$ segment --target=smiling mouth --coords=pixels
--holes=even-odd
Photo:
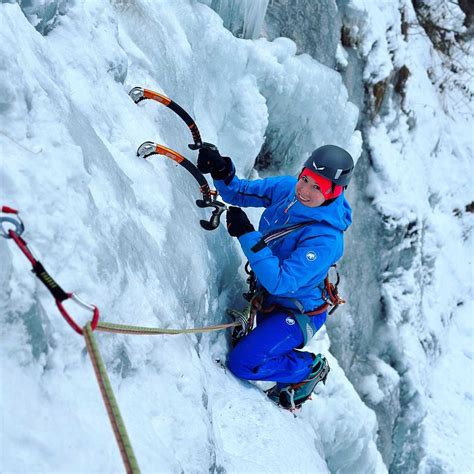
[[[300,201],[305,202],[309,202],[309,199],[306,199],[302,197],[298,192],[297,195],[297,196]]]

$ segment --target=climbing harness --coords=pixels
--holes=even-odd
[[[322,284],[318,287],[321,291],[323,299],[325,303],[317,308],[306,313],[297,299],[293,301],[297,308],[305,315],[310,316],[321,314],[331,308],[328,314],[330,315],[341,305],[345,303],[345,300],[341,298],[338,293],[338,287],[340,280],[340,276],[337,270],[336,264],[332,264]],[[251,249],[256,252],[262,249],[269,243],[282,238],[295,231],[301,228],[312,224],[315,221],[307,221],[275,230],[264,235],[262,239]],[[249,292],[243,295],[248,300],[254,295],[257,290],[257,282],[255,274],[250,268],[248,261],[245,266],[245,270],[248,275],[247,282],[249,285]],[[333,284],[330,280],[329,274],[332,267],[335,271],[336,275],[336,280]],[[270,308],[265,310],[265,312],[270,312],[277,308],[276,304]]]
[[[73,293],[66,293],[49,274],[41,263],[36,258],[26,242],[21,236],[25,230],[25,226],[17,210],[7,206],[1,206],[0,212],[7,215],[0,215],[0,237],[13,240],[31,263],[35,274],[46,287],[55,300],[61,314],[71,327],[79,334],[85,338],[86,347],[89,354],[107,412],[124,464],[127,473],[136,474],[140,472],[129,438],[102,359],[95,339],[93,334],[94,330],[106,332],[128,334],[159,335],[171,335],[195,333],[204,333],[237,327],[241,322],[237,322],[198,328],[176,329],[149,328],[145,327],[99,322],[99,311],[96,306],[86,303]],[[82,328],[77,324],[64,308],[62,302],[69,299],[92,313],[92,319]]]
[[[219,226],[221,214],[228,208],[225,204],[217,200],[217,191],[211,190],[207,181],[204,176],[193,163],[177,152],[171,149],[150,141],[146,141],[139,146],[137,150],[137,156],[145,159],[156,154],[164,156],[171,159],[185,168],[199,183],[202,199],[196,200],[196,205],[201,208],[205,208],[210,207],[214,208],[209,221],[201,220],[200,223],[205,230],[214,230]],[[202,141],[199,130],[195,122],[192,118],[184,109],[171,99],[154,91],[140,87],[134,87],[129,91],[129,95],[136,104],[148,99],[155,101],[167,107],[177,114],[186,124],[191,132],[194,143],[187,146],[193,150],[198,150],[202,148],[215,148],[214,145]]]
[[[301,329],[303,334],[304,340],[301,347],[304,347],[308,341],[312,338],[315,332],[311,317],[321,314],[327,311],[331,308],[328,313],[330,315],[341,305],[346,301],[339,297],[338,290],[338,285],[340,281],[340,276],[336,269],[336,263],[329,268],[334,268],[336,272],[336,279],[335,284],[331,282],[329,276],[329,270],[327,275],[319,288],[321,289],[323,304],[313,310],[305,312],[301,304],[298,300],[292,300],[299,311],[274,304],[264,309],[264,301],[267,293],[265,289],[258,288],[256,275],[250,267],[248,260],[245,266],[245,271],[248,276],[246,281],[250,290],[242,295],[250,304],[242,311],[238,311],[234,309],[228,309],[227,313],[234,318],[235,321],[243,321],[240,326],[235,327],[232,336],[232,342],[235,347],[239,339],[247,335],[255,326],[257,312],[268,313],[278,310],[286,312],[294,318]],[[252,251],[259,251],[269,243],[284,237],[298,229],[304,227],[313,223],[313,221],[307,221],[276,230],[266,234],[262,238],[252,249]]]
[[[286,312],[295,319],[302,331],[304,340],[301,346],[303,348],[314,335],[315,331],[311,317],[321,314],[328,311],[328,315],[333,314],[336,309],[346,302],[338,295],[338,286],[340,279],[339,274],[336,269],[337,278],[335,283],[332,283],[329,278],[329,272],[322,284],[321,289],[324,302],[323,304],[311,311],[305,311],[301,304],[298,300],[292,300],[298,310],[275,304],[265,308],[263,305],[267,292],[263,289],[257,289],[257,280],[254,272],[249,268],[249,261],[244,268],[248,275],[247,282],[249,285],[249,292],[243,294],[244,298],[251,301],[247,310],[253,315],[252,323],[257,312],[270,313],[277,310]],[[253,326],[242,334],[234,329],[234,334],[240,338],[241,337],[248,334]],[[232,314],[236,310],[228,310],[228,314]],[[330,267],[336,267],[335,264]]]
[[[223,203],[217,200],[217,191],[211,190],[207,181],[204,176],[193,163],[177,152],[171,149],[155,143],[148,141],[140,145],[137,151],[137,156],[145,159],[153,155],[161,155],[171,159],[186,169],[196,179],[200,186],[200,191],[202,195],[202,199],[196,200],[196,205],[201,208],[213,207],[214,209],[209,221],[200,220],[201,226],[206,230],[214,230],[219,226],[222,213],[227,210],[227,206]]]

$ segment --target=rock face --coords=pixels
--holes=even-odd
[[[284,36],[293,39],[297,45],[298,52],[310,54],[314,58],[326,66],[334,68],[336,64],[336,51],[339,44],[342,24],[337,5],[334,0],[324,0],[315,2],[310,0],[275,0],[269,3],[265,20],[266,24],[265,34],[270,40],[280,36]]]

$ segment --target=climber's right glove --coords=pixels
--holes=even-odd
[[[197,164],[198,169],[204,174],[210,173],[213,179],[218,180],[224,180],[228,184],[231,180],[234,174],[234,167],[230,158],[221,156],[217,148],[213,144],[204,143],[199,152]]]

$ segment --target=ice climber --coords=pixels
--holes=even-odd
[[[221,156],[215,147],[202,148],[199,153],[198,167],[202,173],[210,173],[218,190],[225,201],[233,205],[227,213],[227,226],[230,236],[237,237],[255,275],[258,288],[263,295],[262,308],[257,314],[257,326],[247,335],[239,340],[229,355],[228,367],[236,377],[248,380],[277,382],[267,393],[270,398],[286,408],[296,408],[309,397],[318,381],[325,381],[330,366],[322,355],[300,350],[326,321],[327,313],[323,296],[325,279],[331,266],[343,256],[343,235],[351,223],[351,209],[343,194],[353,174],[354,163],[349,153],[338,146],[326,145],[316,149],[306,161],[298,177],[282,176],[255,180],[239,179],[235,174],[235,168],[230,158]],[[265,207],[256,231],[241,207]],[[264,243],[263,236],[278,235],[282,228],[290,232]]]

